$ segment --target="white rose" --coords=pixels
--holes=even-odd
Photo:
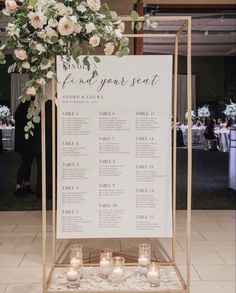
[[[104,48],[105,55],[108,55],[106,56],[111,55],[113,54],[111,53],[113,53],[115,48],[114,44],[110,42],[111,43],[106,43],[105,46],[105,50]]]
[[[38,43],[35,48],[36,48],[37,52],[38,50],[40,55],[47,50],[45,48],[42,44]]]
[[[30,65],[29,62],[25,61],[26,62],[23,62],[21,66],[26,69],[30,69]]]
[[[82,27],[79,23],[75,25],[75,31],[76,33],[80,33],[82,29]]]
[[[70,20],[74,23],[76,24],[77,22],[77,18],[74,14],[73,16],[70,16]]]
[[[31,86],[33,87],[28,87],[26,93],[28,95],[35,96],[36,95],[36,91],[35,87]]]
[[[118,25],[118,29],[120,29],[121,33],[124,33],[125,27],[125,26],[124,22],[122,22]]]
[[[56,20],[50,19],[48,22],[48,26],[51,27],[57,27],[58,23]]]
[[[31,24],[35,29],[39,28],[43,28],[43,27],[46,23],[47,22],[47,18],[43,13],[42,11],[37,11],[39,12],[30,12],[28,15],[28,16],[30,19]]]
[[[17,7],[17,3],[13,0],[6,0],[5,3],[5,11],[8,13],[14,13],[16,11]]]
[[[94,35],[94,36],[90,38],[89,43],[92,47],[96,47],[99,46],[101,38],[100,40],[100,37],[98,35]]]
[[[101,5],[101,1],[99,0],[87,0],[87,3],[89,7],[92,11],[98,11],[100,9]]]
[[[68,20],[64,17],[60,19],[58,26],[58,30],[61,35],[66,36],[71,35],[74,31],[74,24],[70,21]]]
[[[47,78],[50,79],[54,76],[54,73],[51,71],[49,71],[46,75]]]
[[[15,48],[14,53],[16,57],[17,58],[21,60],[23,60],[27,59],[27,54],[25,50],[23,49],[16,49]]]
[[[89,23],[85,25],[86,29],[86,33],[88,34],[95,30],[96,28],[94,24],[93,23]]]
[[[124,34],[122,34],[120,29],[116,29],[115,32],[115,34],[118,39],[122,39],[123,35]]]
[[[45,28],[45,32],[46,36],[50,37],[50,38],[54,36],[57,36],[58,35],[56,31],[49,26],[46,26]]]
[[[44,78],[40,78],[36,80],[37,83],[41,85],[44,85],[46,83]]]
[[[7,9],[2,9],[2,13],[6,16],[10,16],[10,13],[5,10]]]
[[[67,7],[67,14],[72,15],[73,13],[73,9],[71,7]]]
[[[55,7],[57,10],[59,15],[63,16],[67,14],[67,7],[61,2],[57,2],[55,6]]]

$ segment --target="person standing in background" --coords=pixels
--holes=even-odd
[[[39,133],[40,124],[35,124],[34,132],[34,136],[29,136],[28,140],[25,139],[25,133],[24,128],[27,124],[28,120],[27,118],[28,108],[30,107],[32,100],[24,103],[20,103],[15,113],[15,151],[21,154],[21,163],[18,170],[17,175],[15,191],[15,195],[20,197],[25,196],[33,193],[30,186],[30,177],[32,164],[35,156],[39,157],[39,152],[37,152],[37,144],[39,143],[39,139],[40,131]]]

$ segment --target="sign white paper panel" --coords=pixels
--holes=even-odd
[[[94,77],[84,68],[73,63],[63,63],[59,56],[57,63],[58,83],[58,203],[57,219],[57,238],[141,237],[171,237],[172,233],[171,168],[171,121],[172,87],[172,56],[131,56],[122,58],[101,56],[101,63],[97,64],[98,76]]]

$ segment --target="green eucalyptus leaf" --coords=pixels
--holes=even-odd
[[[122,48],[121,52],[123,56],[128,55],[129,55],[130,51],[131,50],[127,47],[123,48]]]
[[[122,47],[127,47],[129,44],[129,39],[130,38],[124,37],[120,40],[122,41],[120,42]]]
[[[29,128],[32,128],[33,124],[32,121],[28,121],[27,124]]]
[[[122,50],[120,50],[116,52],[116,56],[119,57],[123,57],[124,56],[122,52]]]
[[[37,0],[29,0],[29,5],[34,7],[37,3],[39,1]]]
[[[28,126],[25,126],[24,129],[25,132],[28,132],[29,129]]]
[[[27,133],[25,133],[25,139],[28,140],[29,138],[29,134]]]
[[[58,42],[58,36],[52,36],[50,39],[53,44]]]
[[[139,14],[135,11],[134,10],[130,13],[132,14],[130,15],[133,20],[136,21],[138,20],[139,16]]]
[[[39,123],[40,121],[40,117],[38,115],[33,117],[33,122],[35,123]]]
[[[41,61],[41,62],[43,65],[47,65],[49,61],[50,60],[45,57],[43,57]]]
[[[83,58],[83,63],[87,68],[89,72],[90,69],[90,64],[88,58],[89,60],[89,56],[87,56]]]
[[[1,51],[0,52],[0,59],[4,59],[5,58],[5,54]]]
[[[28,112],[27,117],[27,119],[31,119],[33,115],[33,113],[32,112]]]
[[[99,57],[95,56],[94,55],[94,60],[96,63],[100,63],[100,61],[101,61]]]
[[[131,23],[131,30],[134,30],[135,26],[135,22],[133,20]]]
[[[118,17],[116,12],[114,11],[110,11],[110,14],[113,21],[117,20]]]
[[[135,29],[138,31],[142,29],[143,27],[142,22],[137,22],[135,25]]]

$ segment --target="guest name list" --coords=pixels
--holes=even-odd
[[[170,237],[172,233],[171,166],[171,111],[172,89],[172,56],[131,56],[122,58],[101,56],[101,61],[97,66],[98,75],[94,76],[84,66],[71,62],[65,62],[59,56],[57,61],[58,83],[57,93],[58,101],[58,185],[57,238],[139,237]]]

